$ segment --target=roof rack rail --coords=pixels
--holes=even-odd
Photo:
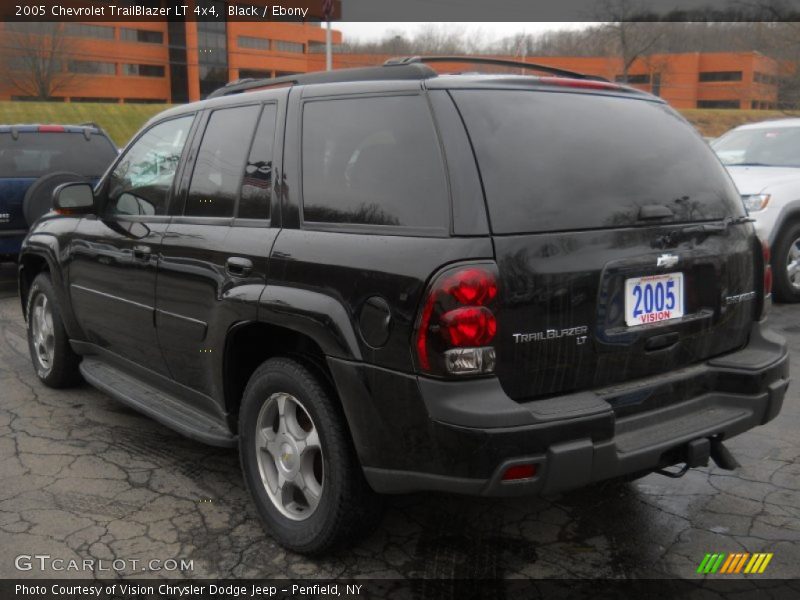
[[[476,63],[536,70],[558,76],[597,81],[609,81],[602,77],[572,71],[536,63],[480,56],[458,55],[438,55],[436,56],[418,56],[393,58],[386,61],[383,66],[404,66],[414,64],[418,64],[450,62]]]
[[[414,64],[402,65],[398,68],[388,69],[382,66],[341,69],[285,76],[272,78],[236,80],[212,92],[207,98],[216,98],[264,88],[307,84],[380,80],[421,80],[436,77],[437,73],[431,68],[423,64]]]

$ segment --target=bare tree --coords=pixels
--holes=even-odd
[[[75,75],[66,69],[64,60],[72,49],[71,38],[65,35],[64,25],[60,23],[28,23],[17,24],[14,31],[4,31],[0,57],[0,74],[8,84],[24,96],[45,100],[50,99],[69,86]]]
[[[629,70],[638,59],[654,51],[663,35],[663,31],[655,24],[635,20],[647,16],[641,4],[636,0],[602,0],[598,5],[601,18],[608,22],[599,31],[608,39],[610,53],[616,54],[621,59],[622,81],[627,83]]]

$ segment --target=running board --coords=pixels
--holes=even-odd
[[[191,439],[215,446],[232,447],[236,445],[236,438],[224,427],[212,419],[189,406],[184,402],[94,357],[84,357],[80,365],[80,371],[88,383],[121,402]]]

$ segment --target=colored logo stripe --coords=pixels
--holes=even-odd
[[[718,572],[721,574],[737,574],[742,572],[746,574],[760,574],[765,572],[767,566],[773,557],[773,553],[734,553],[730,554],[722,553],[706,553],[697,570],[697,573],[708,574],[714,574]]]
[[[697,571],[699,573],[711,574],[716,573],[726,555],[725,553],[717,553],[713,554],[706,554]]]

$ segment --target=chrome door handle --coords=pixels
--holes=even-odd
[[[231,275],[237,277],[244,277],[248,275],[252,272],[253,264],[250,259],[239,257],[229,257],[226,262],[226,271]]]
[[[149,246],[141,245],[133,246],[133,251],[134,257],[140,260],[149,260],[152,252],[151,248]]]

